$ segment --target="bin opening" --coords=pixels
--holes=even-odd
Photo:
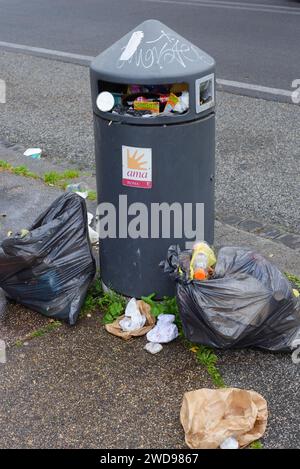
[[[187,83],[179,83],[156,85],[123,84],[98,81],[98,88],[99,94],[97,100],[97,106],[102,111],[122,115],[128,115],[134,117],[152,118],[158,116],[174,116],[187,113],[189,109],[189,87]]]

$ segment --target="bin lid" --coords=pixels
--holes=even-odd
[[[142,23],[99,55],[91,62],[91,72],[96,74],[98,79],[121,83],[129,83],[152,84],[174,82],[191,78],[197,76],[198,78],[214,71],[215,63],[213,58],[164,24],[157,20],[151,19]]]

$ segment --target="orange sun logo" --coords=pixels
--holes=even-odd
[[[131,155],[129,149],[127,149],[127,163],[128,169],[143,170],[147,169],[143,166],[147,164],[146,163],[145,161],[141,161],[144,155],[144,153],[143,153],[140,155],[137,154],[138,149],[134,151],[133,155]]]

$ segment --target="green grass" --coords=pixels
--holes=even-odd
[[[40,178],[39,177],[37,174],[31,171],[25,166],[21,165],[23,166],[19,166],[12,168],[12,172],[17,175],[19,175],[25,177],[36,179]]]
[[[110,292],[105,292],[98,302],[99,307],[104,310],[104,315],[102,319],[102,324],[108,324],[113,322],[124,312],[126,305],[126,298],[112,291],[108,291]]]
[[[7,161],[1,160],[0,161],[0,168],[4,169],[5,170],[11,170],[13,168],[12,165],[10,165]]]
[[[67,170],[62,173],[61,174],[62,178],[65,179],[74,179],[79,177],[80,176],[80,172],[77,170]]]
[[[53,320],[44,326],[31,332],[23,339],[19,339],[13,344],[17,347],[21,347],[27,340],[31,340],[35,338],[39,338],[44,336],[44,335],[49,333],[55,330],[59,327],[61,326],[61,322],[56,320]]]
[[[44,174],[43,179],[46,184],[56,186],[63,188],[65,188],[68,184],[69,180],[73,179],[78,178],[80,174],[79,171],[75,170],[67,170],[65,171],[60,173],[55,171],[51,171]]]
[[[62,172],[53,171],[47,172],[42,176],[39,175],[31,171],[24,165],[19,166],[15,167],[11,165],[11,164],[4,160],[0,160],[0,170],[8,171],[17,175],[30,178],[37,179],[41,179],[45,184],[49,185],[65,190],[72,180],[80,177],[81,175],[80,171],[75,169],[66,170]],[[88,199],[92,201],[97,201],[97,193],[93,190],[88,190]]]
[[[111,323],[120,316],[124,312],[126,305],[126,298],[112,291],[106,292],[103,291],[100,279],[95,280],[88,291],[85,301],[81,310],[80,316],[83,317],[90,313],[95,312],[98,308],[105,313],[102,319],[102,324],[107,324]]]
[[[83,306],[82,305],[80,316],[82,317],[86,316],[86,314],[94,312],[98,307],[99,298],[103,295],[103,291],[100,279],[101,278],[97,278],[92,284],[89,289],[86,296]]]
[[[21,347],[23,345],[23,341],[19,339],[13,344],[17,347]]]
[[[249,449],[263,449],[263,445],[260,440],[257,440],[253,442],[249,445]]]
[[[39,329],[34,330],[34,331],[29,334],[28,333],[27,339],[31,339],[44,336],[46,334],[51,332],[61,326],[61,322],[59,321],[52,321],[47,324]]]
[[[96,191],[90,190],[88,192],[88,196],[87,198],[92,201],[96,201],[97,199],[97,195]]]
[[[210,348],[206,346],[193,344],[190,342],[188,342],[189,349],[195,354],[197,360],[201,365],[205,367],[215,386],[219,388],[227,387],[226,386],[220,372],[217,367],[218,358],[214,351]]]
[[[35,173],[31,171],[24,165],[13,167],[10,163],[6,162],[8,161],[0,160],[0,169],[2,169],[10,172],[14,174],[26,177],[34,178],[35,179],[36,179],[40,177]]]

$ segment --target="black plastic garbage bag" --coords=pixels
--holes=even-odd
[[[177,283],[176,293],[184,334],[190,341],[221,349],[255,347],[273,351],[286,351],[292,349],[292,344],[296,337],[300,337],[300,306],[287,279],[276,267],[258,253],[250,250],[236,247],[225,247],[220,249],[215,270],[214,278],[203,281],[189,280],[189,264],[191,256],[191,251],[180,251],[179,246],[171,246],[168,251],[167,261],[163,263],[164,269]]]
[[[4,240],[0,252],[0,286],[5,292],[8,297],[36,311],[53,318],[66,320],[73,325],[77,319],[88,288],[95,275],[95,261],[92,254],[88,233],[86,204],[83,198],[73,193],[66,193],[55,200],[52,204],[34,223],[29,229],[29,233],[25,236],[19,235]]]

